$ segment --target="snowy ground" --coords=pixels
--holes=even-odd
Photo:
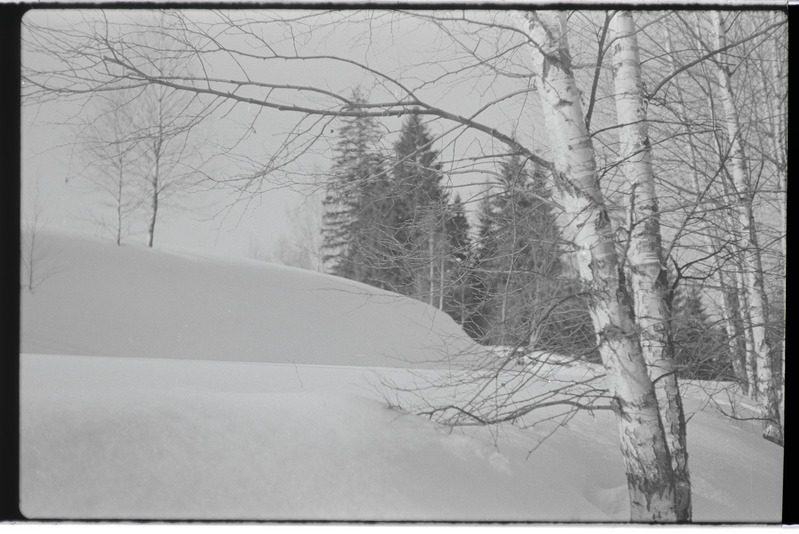
[[[450,430],[427,419],[388,406],[378,385],[379,376],[404,386],[448,376],[440,353],[471,349],[468,339],[450,319],[422,304],[335,278],[259,263],[192,257],[63,236],[44,236],[50,276],[32,293],[22,292],[21,421],[21,508],[31,518],[85,518],[430,520],[626,521],[628,517],[625,479],[613,417],[606,412],[579,415],[533,450],[552,429],[545,424],[526,429],[508,425]],[[695,520],[718,522],[779,522],[781,515],[782,449],[760,438],[755,425],[723,418],[707,401],[707,384],[693,384],[686,389]],[[572,364],[560,372],[582,374],[586,369]]]

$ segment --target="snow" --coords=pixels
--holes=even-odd
[[[626,521],[630,515],[614,417],[609,412],[581,413],[548,438],[552,425],[448,428],[393,406],[393,394],[380,388],[380,378],[406,386],[444,378],[451,372],[438,355],[475,349],[453,321],[426,305],[333,277],[261,263],[189,256],[54,234],[42,238],[51,275],[32,293],[22,291],[21,419],[21,510],[28,518],[135,519],[201,519],[601,521]],[[718,385],[697,382],[685,388],[695,520],[711,522],[779,522],[781,515],[782,449],[760,438],[756,424],[724,418],[708,401],[707,389]],[[552,372],[561,378],[581,376],[592,369],[573,362]]]
[[[131,245],[119,247],[86,238],[44,234],[39,239],[45,261],[40,268],[44,281],[31,293],[23,292],[21,320],[23,352],[93,355],[352,365],[402,366],[438,363],[440,347],[447,347],[453,355],[469,348],[471,341],[449,316],[418,301],[343,279],[257,261],[235,260],[172,253]]]

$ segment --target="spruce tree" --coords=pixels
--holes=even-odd
[[[518,155],[500,163],[497,185],[481,203],[478,214],[478,234],[476,250],[476,263],[483,287],[483,293],[476,296],[476,323],[483,326],[484,343],[527,347],[531,349],[576,354],[588,354],[595,343],[585,298],[578,294],[578,284],[564,277],[560,262],[561,244],[541,174],[527,169],[524,161]]]
[[[325,197],[323,201],[324,208],[322,232],[323,236],[323,261],[326,272],[359,281],[369,282],[374,276],[370,258],[375,239],[372,223],[379,218],[381,207],[374,200],[379,197],[378,191],[387,188],[386,177],[383,167],[383,159],[378,150],[380,135],[376,119],[369,117],[345,117],[338,132],[339,138],[334,148],[335,158],[327,184]],[[352,100],[361,104],[365,99],[359,90],[354,90]]]
[[[466,326],[473,312],[473,302],[474,274],[471,268],[470,260],[471,256],[471,240],[469,234],[470,229],[464,206],[460,197],[457,193],[446,209],[444,225],[446,238],[445,260],[444,265],[445,272],[444,301],[444,310],[468,332],[472,325]]]
[[[735,380],[732,363],[727,355],[725,333],[711,321],[702,302],[700,287],[688,284],[679,286],[671,302],[669,332],[669,338],[674,350],[674,358],[678,368],[680,378],[724,381]]]
[[[555,236],[551,231],[551,218],[546,207],[539,198],[542,191],[539,182],[524,169],[522,161],[517,155],[500,163],[499,184],[481,212],[481,230],[480,267],[489,292],[483,304],[483,314],[488,315],[491,327],[486,340],[494,344],[509,345],[526,344],[535,327],[533,307],[541,308],[540,298],[545,284],[550,284],[553,275]]]
[[[399,139],[394,146],[394,159],[392,173],[391,201],[385,214],[391,237],[391,258],[394,289],[401,293],[412,296],[435,305],[442,290],[440,282],[444,243],[444,221],[447,198],[441,184],[443,175],[437,152],[432,147],[434,140],[418,114],[410,114],[404,121]]]

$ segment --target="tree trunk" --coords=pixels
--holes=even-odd
[[[464,279],[464,277],[460,275],[459,279],[460,291],[460,319],[459,323],[462,328],[465,324],[466,318],[465,288],[468,279]]]
[[[750,311],[749,296],[750,292],[747,289],[747,283],[740,262],[736,262],[737,268],[733,275],[732,279],[734,287],[738,289],[739,313],[743,327],[743,335],[745,351],[745,357],[744,362],[747,385],[748,397],[754,400],[758,400],[757,369],[757,356],[754,343],[752,317]],[[736,235],[740,235],[737,222],[733,221],[729,226]],[[740,253],[742,255],[746,253],[743,249]]]
[[[787,281],[787,141],[787,94],[783,95],[781,90],[783,77],[782,65],[787,65],[787,59],[782,52],[780,41],[776,34],[772,40],[772,49],[771,74],[774,90],[772,96],[772,106],[774,114],[772,125],[772,131],[777,168],[778,186],[781,191],[779,204],[783,226],[780,238],[783,258],[783,274]],[[780,381],[781,385],[780,408],[784,416],[785,378],[785,343],[783,339],[781,355],[781,374]],[[780,16],[779,12],[772,12],[771,17],[772,23],[777,23]]]
[[[678,522],[691,521],[691,490],[686,442],[686,425],[673,356],[669,352],[668,333],[668,313],[665,297],[668,286],[667,275],[661,244],[660,217],[651,158],[651,146],[648,134],[647,112],[642,87],[639,51],[634,20],[630,11],[618,11],[614,18],[615,39],[613,60],[617,121],[620,125],[620,149],[621,169],[630,187],[630,209],[631,225],[628,251],[635,315],[640,331],[641,349],[654,384],[674,471]]]
[[[156,159],[154,176],[151,182],[152,189],[151,198],[151,211],[148,226],[147,247],[153,247],[154,235],[155,227],[157,219],[158,207],[158,189],[159,185],[158,174],[158,170],[159,164],[158,159]]]
[[[735,216],[735,207],[725,205],[721,211],[723,224],[729,234],[733,236],[734,245],[737,249],[737,257],[733,262],[735,267],[730,279],[731,287],[736,290],[738,301],[738,315],[742,328],[744,349],[744,366],[747,385],[746,389],[749,397],[756,400],[758,396],[756,355],[754,347],[752,320],[749,304],[749,293],[743,270],[742,258],[746,255],[746,241],[741,228],[740,219]],[[735,198],[734,189],[724,172],[721,181],[725,200]],[[719,156],[719,165],[723,168],[726,164],[721,144],[717,141]],[[718,226],[714,229],[715,243],[722,243],[721,231]],[[709,102],[714,123],[716,119],[713,109],[713,101]]]
[[[726,117],[727,132],[731,148],[732,177],[736,203],[736,209],[745,245],[743,258],[745,282],[745,289],[751,321],[751,329],[757,362],[758,403],[763,424],[763,437],[781,445],[783,438],[780,421],[778,389],[771,365],[771,347],[766,335],[765,325],[768,321],[767,301],[752,206],[753,194],[750,187],[746,160],[738,117],[731,86],[731,74],[724,62],[726,54],[721,52],[718,64],[717,74]],[[715,25],[718,49],[726,45],[726,31],[722,14],[714,11],[713,16]]]
[[[733,277],[731,288],[727,283],[720,269],[717,274],[722,294],[721,310],[723,320],[727,334],[729,354],[734,374],[744,393],[748,395],[750,386],[746,370],[746,347],[743,332],[743,325],[740,319],[740,304],[738,297],[737,285]]]
[[[731,200],[736,198],[735,189],[726,167],[727,163],[725,151],[719,138],[719,134],[714,131],[714,135],[719,159],[721,182],[723,189],[724,204],[720,210],[723,222],[722,226],[733,238],[730,244],[737,248],[737,257],[734,261],[735,268],[730,278],[731,286],[737,290],[739,318],[742,326],[743,340],[745,351],[744,363],[746,374],[748,397],[756,400],[758,396],[756,373],[757,366],[749,301],[750,292],[744,272],[742,258],[746,256],[748,239],[744,236],[740,219],[737,215],[735,206],[731,205]],[[708,94],[709,99],[708,104],[711,114],[711,120],[714,125],[717,121],[712,94]],[[722,243],[722,231],[718,225],[714,227],[715,243]]]
[[[783,95],[782,91],[784,75],[781,66],[787,64],[787,59],[780,48],[781,44],[776,34],[772,40],[771,76],[773,88],[771,105],[773,116],[771,123],[775,160],[777,167],[778,185],[783,201],[779,203],[783,227],[780,239],[784,260],[787,264],[787,152],[786,144],[787,140],[787,95]],[[771,22],[777,24],[780,14],[776,11],[771,14]]]
[[[746,354],[741,317],[737,297],[737,286],[733,276],[731,289],[725,280],[721,262],[718,257],[722,250],[722,242],[714,232],[718,229],[710,224],[704,223],[705,229],[701,234],[705,236],[701,247],[704,253],[709,256],[715,252],[714,259],[714,272],[722,297],[720,306],[722,318],[727,336],[727,340],[730,360],[737,380],[745,393],[749,392],[747,377],[745,369]],[[675,104],[678,116],[688,132],[686,147],[690,155],[693,192],[699,197],[704,190],[699,177],[699,162],[692,125],[687,115],[684,104],[685,99],[679,82],[679,78],[675,76],[673,81],[677,94],[677,98]],[[672,73],[677,71],[670,31],[666,27],[666,42]]]
[[[112,129],[112,133],[116,149],[115,159],[114,160],[117,172],[116,181],[115,201],[116,215],[115,239],[117,246],[121,245],[123,218],[123,191],[125,164],[125,160],[121,146],[121,142],[124,136],[120,130],[120,120],[117,108],[113,116]]]
[[[602,342],[600,352],[615,401],[623,457],[625,462],[633,521],[672,522],[676,520],[675,489],[670,457],[660,417],[653,383],[649,377],[626,299],[626,288],[620,283],[619,266],[610,220],[599,185],[592,142],[588,134],[572,69],[565,29],[565,13],[547,12],[524,12],[522,16],[522,27],[536,45],[532,49],[543,112],[554,153],[553,198],[567,211],[558,218],[564,237],[574,245],[575,263],[583,283],[591,292],[590,311],[595,329]]]
[[[123,209],[122,205],[123,199],[123,168],[120,164],[119,170],[118,181],[116,195],[116,244],[121,246],[123,217]]]
[[[431,228],[428,237],[428,252],[429,272],[428,281],[429,279],[428,290],[429,294],[428,299],[428,304],[431,306],[435,306],[435,259],[434,232]]]
[[[446,267],[445,263],[446,259],[446,255],[443,251],[440,255],[439,266],[440,271],[439,274],[439,303],[438,307],[440,310],[444,310],[444,291],[446,283]],[[445,236],[439,234],[439,239],[443,240]]]
[[[38,230],[38,213],[39,209],[38,198],[38,190],[37,188],[36,199],[34,209],[34,216],[33,223],[30,229],[30,239],[29,237],[30,246],[27,252],[27,265],[28,269],[27,274],[27,286],[29,291],[33,293],[34,285],[34,270],[36,262],[36,241]]]

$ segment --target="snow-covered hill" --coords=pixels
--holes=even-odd
[[[263,362],[396,366],[436,364],[443,346],[456,355],[473,345],[458,325],[447,315],[416,300],[340,278],[262,262],[216,258],[166,252],[133,245],[120,246],[70,235],[44,234],[37,238],[43,260],[37,266],[42,282],[22,298],[22,351],[30,353],[62,353],[88,355],[200,359]]]
[[[377,385],[380,376],[406,387],[447,376],[450,371],[435,360],[473,346],[453,321],[423,304],[331,277],[253,262],[200,258],[53,234],[41,240],[50,274],[33,293],[22,292],[21,423],[21,508],[33,518],[143,518],[415,520],[625,521],[628,517],[625,476],[611,413],[580,414],[542,443],[552,427],[472,427],[450,430],[429,420],[389,407]],[[701,383],[686,389],[695,520],[719,522],[773,522],[781,519],[782,449],[760,438],[755,424],[727,419],[713,410]],[[585,372],[572,365],[562,373]]]

